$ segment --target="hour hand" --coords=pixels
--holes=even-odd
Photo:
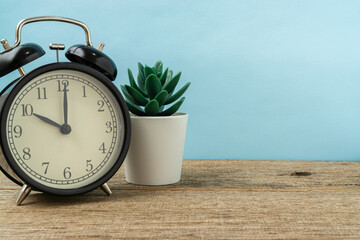
[[[61,128],[61,125],[46,117],[33,113],[33,115],[40,119],[41,120],[47,123],[56,127]]]

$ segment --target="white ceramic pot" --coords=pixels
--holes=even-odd
[[[180,181],[184,148],[186,133],[188,114],[182,113],[177,113],[171,116],[159,117],[144,117],[132,115],[131,120],[132,133],[129,151],[125,160],[125,169],[126,181],[130,183],[142,185],[161,185],[172,184]]]

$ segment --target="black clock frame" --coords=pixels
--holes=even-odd
[[[0,127],[1,133],[0,144],[5,158],[8,164],[14,172],[24,183],[28,185],[34,190],[56,195],[76,195],[86,193],[99,187],[108,181],[118,170],[121,166],[125,158],[129,148],[131,133],[131,124],[129,112],[126,104],[118,88],[104,75],[98,71],[88,66],[82,64],[70,62],[61,62],[59,63],[53,63],[39,67],[40,68],[35,69],[22,77],[9,93],[1,110],[0,119]],[[103,176],[94,182],[82,187],[71,189],[59,189],[46,186],[29,177],[17,164],[10,151],[10,149],[7,143],[6,135],[6,124],[7,116],[13,101],[17,94],[26,84],[37,76],[44,73],[55,70],[67,70],[76,70],[93,76],[107,87],[114,96],[120,106],[124,119],[124,126],[125,132],[123,145],[119,157],[112,168]],[[11,176],[0,167],[1,171],[14,182],[19,185],[23,185]]]

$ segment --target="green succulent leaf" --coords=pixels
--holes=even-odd
[[[178,74],[173,77],[175,78],[173,78],[165,84],[164,89],[164,90],[168,90],[167,91],[170,95],[174,90],[178,83],[181,75],[181,72],[178,73]]]
[[[135,101],[132,97],[128,92],[126,89],[126,87],[122,85],[120,85],[120,87],[122,91],[126,98],[127,99],[132,102],[135,103]]]
[[[182,98],[169,108],[164,111],[161,112],[157,115],[162,116],[170,116],[176,112],[180,107],[184,101],[185,99],[185,97],[182,97]]]
[[[134,87],[135,88],[138,86],[136,84],[131,70],[128,68],[128,74],[130,85]]]
[[[145,116],[146,114],[143,109],[142,109],[136,105],[129,101],[125,100],[127,104],[129,111],[134,114],[140,116]]]
[[[156,73],[153,68],[149,67],[150,66],[145,66],[145,77],[148,78],[148,76],[152,75],[150,74],[155,74],[156,76]]]
[[[154,116],[158,114],[159,108],[159,103],[154,99],[152,100],[147,104],[146,103],[145,110],[146,114],[149,115]]]
[[[156,74],[158,77],[159,79],[162,75],[163,68],[163,64],[160,60],[160,65],[153,68],[156,73]]]
[[[186,98],[182,96],[189,87],[191,83],[189,82],[176,92],[175,91],[176,88],[181,76],[181,71],[173,77],[173,72],[167,68],[163,72],[164,68],[163,62],[158,60],[153,67],[147,65],[143,65],[138,61],[138,72],[136,81],[133,74],[129,68],[128,70],[129,79],[130,85],[120,85],[121,90],[124,95],[130,112],[139,116],[169,116],[175,113],[180,107]],[[169,107],[165,111],[163,106],[168,104],[173,104]]]
[[[162,74],[163,70],[163,63],[161,63],[158,70],[158,75],[160,72],[160,76]]]
[[[130,85],[137,90],[143,95],[147,97],[147,95],[143,90],[138,87],[135,81],[132,73],[130,69],[128,69],[128,73]]]
[[[145,75],[144,67],[139,61],[138,63],[138,69],[139,73],[143,73],[141,74]]]
[[[137,81],[140,89],[145,92],[145,78],[146,80],[144,67],[139,61],[138,63],[138,70]]]
[[[186,90],[187,90],[191,83],[189,82],[184,86],[177,92],[171,96],[169,97],[168,98],[165,102],[165,104],[169,104],[175,101],[183,95]]]
[[[162,74],[160,78],[159,78],[162,85],[164,85],[168,74],[168,68],[166,68],[164,72]]]
[[[157,102],[159,103],[159,106],[162,106],[167,98],[168,94],[169,93],[165,90],[163,90],[157,94],[154,99],[158,101]]]
[[[134,88],[128,85],[125,85],[125,87],[128,92],[131,96],[134,101],[134,103],[141,106],[145,106],[149,101],[138,91]]]
[[[157,74],[160,70],[160,66],[162,66],[162,62],[160,60],[156,62],[154,66],[154,68]]]
[[[145,78],[144,76],[140,71],[137,76],[137,81],[140,89],[144,92],[146,91],[145,88]]]
[[[164,84],[168,83],[172,78],[173,74],[173,72],[174,71],[170,70],[169,69],[168,74],[167,76]]]
[[[160,81],[156,75],[152,74],[148,76],[145,82],[145,86],[147,90],[148,96],[151,98],[149,99],[154,99],[155,96],[161,91],[162,85]]]

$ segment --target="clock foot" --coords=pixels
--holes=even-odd
[[[112,192],[110,188],[107,183],[104,183],[104,184],[100,186],[101,190],[103,190],[109,197],[112,193]]]
[[[24,184],[21,190],[20,191],[20,192],[16,201],[16,204],[19,206],[24,201],[31,191],[31,187],[27,186],[29,185]]]

